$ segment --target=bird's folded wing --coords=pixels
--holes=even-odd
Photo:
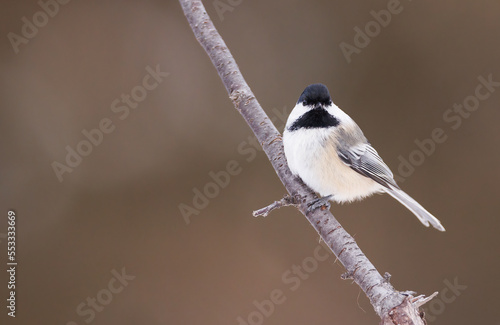
[[[399,188],[393,178],[393,174],[389,168],[380,157],[375,149],[368,143],[361,143],[351,147],[343,146],[339,146],[337,151],[340,158],[344,163],[360,174],[372,179],[381,185],[390,189],[395,188]]]

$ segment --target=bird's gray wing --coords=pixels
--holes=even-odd
[[[441,231],[445,231],[445,228],[441,225],[440,221],[431,214],[417,202],[400,189],[394,180],[392,172],[379,156],[377,152],[364,138],[361,133],[357,138],[352,136],[342,137],[342,141],[338,142],[337,149],[338,155],[345,164],[360,174],[370,178],[387,189],[386,192],[397,200],[415,214],[420,221],[426,226],[430,224],[435,228]],[[361,137],[362,141],[357,140]]]
[[[367,142],[365,143],[359,143],[355,145],[344,145],[340,144],[337,151],[340,158],[343,162],[354,170],[362,175],[372,179],[381,185],[389,189],[400,189],[393,178],[393,174],[389,168],[380,157],[375,149]]]

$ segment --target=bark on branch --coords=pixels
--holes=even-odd
[[[296,177],[292,175],[288,167],[284,154],[281,135],[261,107],[242,75],[234,59],[222,38],[214,26],[201,1],[197,0],[179,0],[185,15],[197,39],[207,53],[216,69],[235,107],[239,111],[258,139],[277,174],[291,197],[301,199],[292,203],[302,212],[346,269],[346,277],[352,278],[366,294],[375,310],[382,320],[382,324],[425,324],[423,316],[418,309],[420,305],[429,300],[420,296],[416,298],[395,290],[388,280],[381,275],[360,249],[353,238],[343,228],[330,212],[318,209],[308,214],[306,203],[316,198],[314,193]]]

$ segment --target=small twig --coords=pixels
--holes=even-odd
[[[256,217],[261,216],[265,217],[273,210],[278,209],[282,207],[289,206],[296,206],[299,202],[298,198],[294,196],[294,197],[291,196],[287,194],[282,199],[271,204],[266,207],[253,211],[253,216]]]
[[[423,295],[418,296],[414,298],[413,298],[411,302],[418,308],[428,302],[436,296],[438,295],[438,292],[434,292],[433,294],[428,297],[426,297]]]
[[[341,274],[340,278],[343,280],[354,279],[354,275],[355,271],[348,271],[350,270],[346,271],[345,273]]]

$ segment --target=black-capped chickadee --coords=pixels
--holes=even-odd
[[[299,177],[311,188],[323,197],[309,204],[311,210],[327,204],[331,200],[341,203],[362,199],[375,193],[388,193],[415,214],[422,223],[428,227],[429,223],[435,228],[441,231],[445,231],[439,220],[432,215],[413,199],[399,188],[393,178],[393,174],[367,140],[358,125],[345,113],[333,103],[327,87],[321,84],[314,84],[308,86],[303,92],[287,121],[283,136],[284,150],[291,172]]]

